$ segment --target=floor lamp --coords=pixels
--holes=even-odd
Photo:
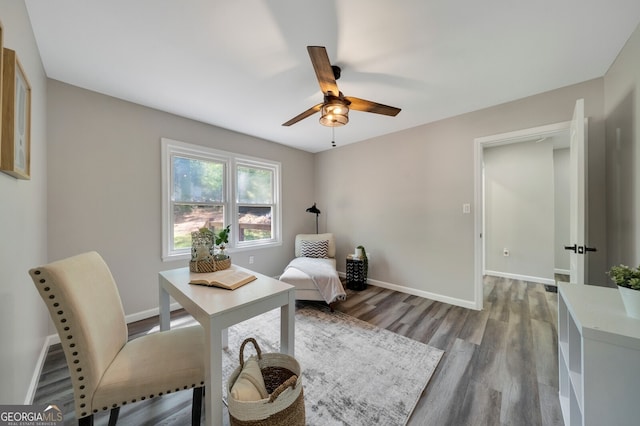
[[[316,214],[316,234],[318,234],[318,217],[321,212],[316,206],[316,203],[314,202],[313,206],[310,207],[306,209],[306,212],[310,212],[311,213]]]

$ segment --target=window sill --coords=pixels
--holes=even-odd
[[[226,249],[226,252],[231,258],[235,252],[236,253],[244,252],[262,249],[282,246],[282,241],[274,241],[276,242],[271,242],[259,244],[255,244],[246,246],[231,248]],[[190,252],[176,254],[166,255],[162,255],[162,262],[185,261],[190,261],[191,256]]]

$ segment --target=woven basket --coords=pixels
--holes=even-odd
[[[241,344],[239,359],[241,364],[231,375],[227,385],[228,407],[231,426],[277,426],[281,425],[294,426],[305,426],[305,412],[301,370],[298,362],[291,356],[279,353],[263,354],[254,338],[248,338]],[[244,348],[249,341],[253,344],[258,356],[258,363],[262,372],[267,390],[270,394],[269,398],[262,399],[257,401],[241,401],[234,399],[231,395],[231,390],[244,365]]]
[[[196,272],[200,273],[213,272],[230,268],[231,264],[231,259],[229,257],[223,260],[201,261],[191,261],[189,266],[191,272]]]

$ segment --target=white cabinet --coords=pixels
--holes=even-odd
[[[558,288],[558,331],[559,395],[565,426],[590,425],[598,426],[629,425],[640,425],[640,320],[627,316],[617,289],[575,284],[559,283]]]

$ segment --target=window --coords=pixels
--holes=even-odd
[[[236,168],[236,194],[238,231],[238,246],[249,245],[253,242],[273,239],[273,225],[272,220],[275,207],[274,198],[274,178],[276,170],[263,164],[243,162],[238,161]]]
[[[280,205],[278,200],[280,184],[280,163],[254,158],[162,138],[163,233],[163,260],[188,257],[191,245],[191,232],[206,226],[216,232],[231,224],[230,240],[228,246],[232,251],[247,248],[280,244]]]

